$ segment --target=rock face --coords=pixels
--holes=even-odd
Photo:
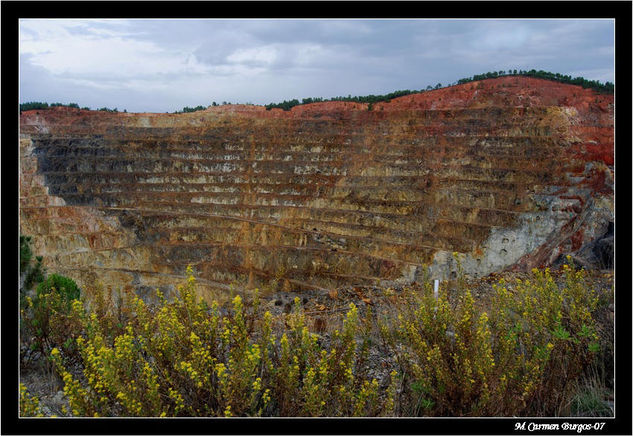
[[[373,105],[330,102],[298,106],[287,112],[255,106],[223,106],[188,114],[150,114],[108,113],[67,108],[24,112],[21,117],[20,164],[20,232],[34,236],[34,252],[45,257],[48,269],[73,277],[84,287],[98,283],[145,292],[159,287],[166,293],[182,280],[187,263],[193,265],[204,295],[225,292],[231,284],[238,288],[272,286],[281,289],[329,289],[348,284],[357,285],[415,281],[428,264],[432,276],[445,279],[456,272],[452,252],[459,253],[465,272],[478,276],[509,268],[521,269],[553,263],[562,253],[575,252],[606,233],[614,218],[613,175],[613,97],[574,86],[532,78],[504,77],[412,95]]]

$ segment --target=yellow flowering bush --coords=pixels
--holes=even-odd
[[[20,391],[20,411],[19,413],[21,417],[42,417],[44,416],[40,408],[39,401],[37,397],[32,395],[28,393],[26,386],[20,383],[19,387]]]
[[[273,317],[270,312],[260,313],[257,295],[247,309],[241,297],[235,295],[230,311],[223,316],[216,302],[211,306],[196,297],[194,272],[189,267],[186,285],[178,287],[178,297],[170,303],[159,294],[159,304],[152,308],[138,297],[130,301],[129,320],[123,328],[113,328],[112,315],[104,312],[100,318],[77,301],[73,303],[73,319],[81,323],[75,345],[81,358],[82,374],[72,374],[64,364],[64,353],[54,347],[51,357],[64,383],[64,392],[75,416],[87,416],[362,416],[384,413],[383,402],[393,410],[394,394],[384,400],[379,397],[378,380],[355,377],[362,371],[357,348],[359,316],[357,308],[352,304],[340,332],[335,330],[329,350],[319,345],[317,335],[309,331],[305,315],[297,298],[293,311],[284,319],[289,328],[281,335],[273,333]]]
[[[445,289],[436,300],[429,284],[409,305],[410,309],[402,311],[393,328],[381,327],[383,336],[391,335],[392,351],[397,354],[401,372],[411,374],[413,380],[405,386],[403,404],[410,405],[404,415],[455,416],[508,416],[529,413],[555,415],[559,413],[558,407],[569,389],[598,350],[596,330],[592,316],[598,300],[596,293],[584,280],[584,273],[565,264],[563,285],[557,285],[548,269],[541,271],[534,269],[529,280],[517,280],[510,285],[501,280],[494,288],[494,294],[487,312],[476,309],[470,291],[466,290],[453,307],[449,303]]]
[[[210,305],[196,296],[194,270],[187,268],[188,279],[170,302],[158,291],[156,305],[132,296],[110,309],[97,297],[90,303],[74,299],[61,319],[73,331],[61,342],[61,331],[50,335],[50,356],[62,383],[73,416],[218,416],[502,416],[556,414],[565,393],[599,350],[593,313],[598,303],[597,295],[586,283],[584,273],[566,265],[561,284],[557,284],[549,270],[533,270],[529,279],[495,285],[488,309],[482,310],[461,279],[456,301],[443,286],[436,299],[430,282],[421,289],[406,289],[390,309],[394,315],[376,314],[350,303],[340,323],[326,335],[315,334],[298,298],[289,314],[274,315],[262,309],[257,293],[249,300],[235,295],[230,306]],[[38,413],[37,401],[21,391],[21,410],[24,415]],[[389,290],[389,299],[396,297],[395,291]]]

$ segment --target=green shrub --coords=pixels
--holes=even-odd
[[[43,257],[41,256],[36,256],[36,261],[34,265],[28,267],[26,275],[24,281],[24,289],[31,289],[33,284],[42,282],[45,278],[45,269],[42,265]]]
[[[27,271],[27,269],[30,264],[33,255],[31,247],[31,237],[29,236],[20,235],[20,272],[23,273]]]
[[[35,296],[24,296],[21,311],[21,323],[32,336],[34,341],[30,346],[34,349],[40,349],[48,352],[54,344],[68,349],[74,349],[74,344],[67,339],[72,338],[77,327],[70,322],[71,303],[80,298],[80,290],[77,285],[72,279],[57,274],[53,274],[38,285]]]
[[[20,294],[21,300],[23,300],[26,292],[32,288],[33,284],[38,283],[44,280],[45,273],[45,269],[42,264],[43,259],[40,255],[35,257],[35,262],[33,265],[33,252],[31,246],[31,237],[29,236],[20,235],[20,274],[24,279]]]
[[[52,274],[44,281],[37,286],[37,296],[41,298],[44,295],[52,293],[58,293],[60,296],[61,303],[69,309],[71,301],[80,298],[80,290],[75,281],[67,277],[56,274]]]
[[[31,247],[31,237],[29,236],[20,235],[20,274],[24,276],[23,288],[21,289],[21,293],[27,290],[30,290],[33,284],[38,283],[44,280],[45,270],[42,264],[43,259],[40,255],[35,257],[35,265],[32,264],[33,254]]]

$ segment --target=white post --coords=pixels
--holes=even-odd
[[[438,299],[439,281],[440,280],[436,279],[434,281],[434,296],[436,300]]]

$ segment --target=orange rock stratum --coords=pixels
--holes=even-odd
[[[34,252],[44,256],[48,271],[69,275],[86,288],[98,283],[115,288],[134,289],[142,295],[159,287],[168,294],[181,281],[188,263],[194,266],[203,296],[230,289],[277,286],[281,289],[328,289],[349,284],[359,285],[405,283],[420,279],[424,265],[429,265],[431,277],[446,278],[454,274],[453,252],[458,252],[465,271],[473,275],[550,264],[563,253],[573,252],[603,234],[614,214],[614,97],[575,86],[532,78],[504,77],[406,96],[368,108],[368,104],[329,102],[298,106],[287,112],[255,106],[229,105],[187,114],[111,113],[65,108],[23,112],[20,127],[20,232],[34,236]]]

